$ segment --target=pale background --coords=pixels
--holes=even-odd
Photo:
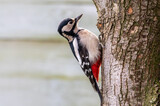
[[[98,35],[99,33],[96,27],[97,16],[96,9],[92,1],[93,0],[0,0],[0,106],[99,106],[99,99],[97,93],[93,89],[90,83],[83,73],[78,63],[73,56],[68,44],[66,40],[60,36],[57,32],[57,28],[60,22],[65,18],[71,17],[75,17],[83,13],[83,16],[80,22],[79,26],[86,28]]]

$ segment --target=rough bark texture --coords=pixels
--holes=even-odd
[[[103,98],[102,102],[102,106],[160,106],[160,1],[158,0],[93,0],[94,3],[97,9],[98,17],[98,21],[97,26],[100,32],[101,32],[103,48],[102,76],[102,94]]]

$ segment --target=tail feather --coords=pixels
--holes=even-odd
[[[98,94],[100,98],[100,101],[102,101],[102,96],[97,82],[95,78],[89,78],[91,83],[92,83],[92,85],[94,89]]]

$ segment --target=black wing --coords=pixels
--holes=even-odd
[[[94,89],[98,92],[100,98],[101,100],[101,94],[99,89],[98,84],[96,80],[93,75],[90,62],[89,59],[89,54],[87,49],[85,48],[87,47],[82,46],[79,41],[79,39],[75,38],[71,43],[70,41],[70,46],[73,53],[75,57],[79,63],[82,69],[85,74],[89,79]]]
[[[79,51],[78,49],[82,62],[81,63],[81,67],[85,74],[89,79],[93,87],[98,93],[100,97],[101,100],[101,94],[96,80],[93,75],[90,62],[89,59],[89,55],[88,51],[85,47],[80,44],[79,45]]]

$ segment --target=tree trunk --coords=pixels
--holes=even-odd
[[[97,9],[98,17],[98,21],[97,26],[101,34],[102,38],[103,51],[102,70],[102,106],[160,106],[160,4],[159,0],[93,0],[94,3]]]

